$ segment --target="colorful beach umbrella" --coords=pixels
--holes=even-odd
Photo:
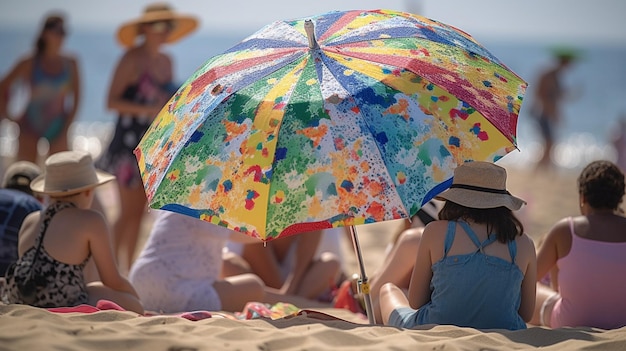
[[[225,52],[210,59],[188,79],[162,110],[137,147],[136,152],[150,206],[182,213],[239,231],[266,241],[283,236],[327,227],[348,226],[411,217],[425,203],[450,185],[454,168],[461,163],[474,160],[495,161],[516,148],[516,123],[526,83],[466,33],[451,26],[413,14],[387,10],[329,12],[308,18],[273,22]]]

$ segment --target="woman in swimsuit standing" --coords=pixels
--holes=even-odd
[[[140,18],[126,23],[118,30],[118,39],[122,45],[128,48],[117,65],[108,94],[108,108],[116,111],[118,115],[114,136],[107,151],[99,161],[98,166],[117,176],[120,206],[120,214],[114,225],[114,246],[120,268],[126,271],[130,269],[135,251],[141,223],[146,210],[146,199],[139,171],[133,151],[152,121],[176,90],[172,83],[172,62],[169,56],[161,51],[163,44],[175,42],[193,31],[198,23],[193,17],[176,14],[167,4],[149,4]],[[144,39],[136,45],[135,40],[139,35]]]
[[[35,53],[20,61],[0,83],[0,119],[8,116],[7,106],[9,102],[7,98],[13,84],[19,81],[27,82],[30,90],[30,99],[22,116],[17,120],[20,130],[17,159],[37,163],[38,152],[37,143],[41,138],[45,138],[49,143],[49,154],[51,154],[68,149],[68,129],[74,120],[80,100],[80,89],[77,62],[75,58],[65,55],[61,51],[64,39],[66,34],[63,16],[54,15],[46,18],[44,24],[36,42]]]

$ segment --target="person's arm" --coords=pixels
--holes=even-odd
[[[78,64],[75,58],[71,57],[66,58],[70,63],[71,76],[70,83],[72,94],[72,104],[67,114],[67,118],[64,122],[63,129],[63,134],[67,135],[68,132],[73,123],[76,118],[76,113],[78,110],[78,106],[80,103],[80,78],[78,68]]]
[[[122,115],[139,116],[137,115],[155,116],[160,110],[162,106],[150,105],[144,105],[136,103],[123,99],[123,95],[128,86],[135,83],[131,80],[137,76],[137,65],[135,56],[132,50],[124,55],[116,67],[109,90],[107,102],[107,107],[112,110],[116,111]]]
[[[525,233],[519,241],[518,250],[520,254],[518,258],[524,260],[525,262],[524,276],[521,287],[521,302],[518,311],[519,314],[525,322],[529,322],[532,319],[536,300],[537,262],[535,248],[533,242]]]
[[[80,102],[81,95],[80,92],[81,89],[79,72],[77,60],[74,58],[69,58],[71,66],[71,81],[72,97],[73,99],[71,108],[68,114],[64,132],[67,133],[72,123],[74,122]]]
[[[129,293],[138,298],[138,294],[128,280],[121,275],[117,267],[109,234],[109,229],[103,215],[98,212],[89,210],[85,210],[85,214],[83,217],[83,222],[84,228],[89,228],[89,248],[103,285],[104,285],[114,290]]]
[[[160,87],[159,95],[155,104],[159,106],[159,110],[167,103],[175,92],[173,88],[174,84],[173,71],[173,64],[172,60],[169,56],[165,54],[161,54],[161,58],[164,63],[164,67],[163,72],[165,72],[164,82],[168,85]]]
[[[557,260],[563,256],[562,242],[567,239],[566,237],[570,235],[569,224],[567,219],[563,219],[556,224],[545,237],[537,252],[537,280],[541,279],[556,266]]]
[[[17,80],[22,79],[26,79],[30,70],[32,66],[32,58],[27,58],[18,62],[4,78],[0,82],[0,120],[7,118],[9,118],[8,113],[8,102],[9,92],[11,87]]]
[[[35,241],[38,234],[39,222],[41,211],[35,211],[26,216],[21,225],[18,235],[18,257],[20,257],[29,249],[34,246]]]
[[[432,270],[433,259],[431,252],[434,250],[435,236],[444,236],[447,229],[447,221],[436,221],[428,224],[424,229],[418,249],[409,287],[408,298],[411,308],[418,309],[429,301],[431,297],[430,284],[433,275]]]
[[[243,245],[243,251],[241,257],[248,263],[251,268],[253,273],[260,277],[266,286],[278,289],[282,286],[282,278],[280,272],[280,267],[270,243],[268,243],[266,247],[263,243],[256,243],[252,244]]]
[[[294,269],[292,270],[281,288],[281,293],[288,294],[297,294],[300,287],[300,283],[305,275],[306,271],[309,269],[321,240],[323,233],[322,229],[317,231],[309,232],[300,234],[295,244],[296,246],[296,253],[295,251],[296,259]]]

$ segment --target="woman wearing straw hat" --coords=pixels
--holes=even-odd
[[[506,191],[506,170],[494,164],[485,162],[468,162],[456,168],[451,188],[438,196],[446,202],[439,214],[440,220],[432,222],[426,226],[421,237],[407,297],[402,290],[389,282],[381,288],[379,302],[384,323],[405,328],[426,324],[446,324],[484,329],[524,329],[532,316],[535,300],[536,256],[533,242],[523,231],[523,226],[511,211],[518,210],[524,202]]]
[[[24,221],[20,230],[18,248],[19,258],[15,265],[8,269],[6,279],[7,285],[2,295],[3,303],[19,303],[42,307],[60,307],[87,304],[95,305],[100,299],[111,300],[127,310],[143,313],[143,309],[136,292],[129,282],[118,271],[112,251],[107,223],[101,214],[90,209],[94,196],[95,187],[114,179],[113,175],[95,169],[91,156],[87,152],[75,151],[66,151],[51,155],[45,162],[44,174],[34,179],[30,185],[33,192],[49,196],[49,205],[45,210],[32,213]],[[92,255],[102,281],[86,284],[83,273],[86,264]]]
[[[142,219],[145,213],[146,199],[139,171],[133,151],[152,121],[164,105],[174,93],[177,87],[172,84],[172,63],[170,57],[161,51],[163,44],[176,42],[196,29],[197,23],[195,18],[176,13],[167,4],[157,3],[148,6],[140,17],[122,25],[117,34],[118,41],[127,49],[117,65],[108,94],[108,108],[116,111],[118,115],[114,136],[107,151],[99,161],[98,166],[116,175],[118,184],[120,205],[120,215],[114,224],[114,248],[121,268],[128,271],[132,262]]]

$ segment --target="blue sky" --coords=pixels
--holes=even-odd
[[[529,0],[519,1],[497,0],[313,0],[305,1],[283,0],[176,0],[169,3],[180,11],[197,15],[202,21],[200,30],[205,32],[234,30],[237,34],[251,33],[273,20],[301,17],[333,10],[386,8],[414,12],[456,26],[478,38],[508,38],[538,40],[558,40],[574,42],[579,39],[618,43],[626,46],[626,0]],[[71,28],[78,29],[92,27],[103,29],[114,29],[122,22],[137,16],[150,1],[142,0],[0,0],[0,26],[38,26],[43,15],[52,9],[63,9],[68,15]]]

